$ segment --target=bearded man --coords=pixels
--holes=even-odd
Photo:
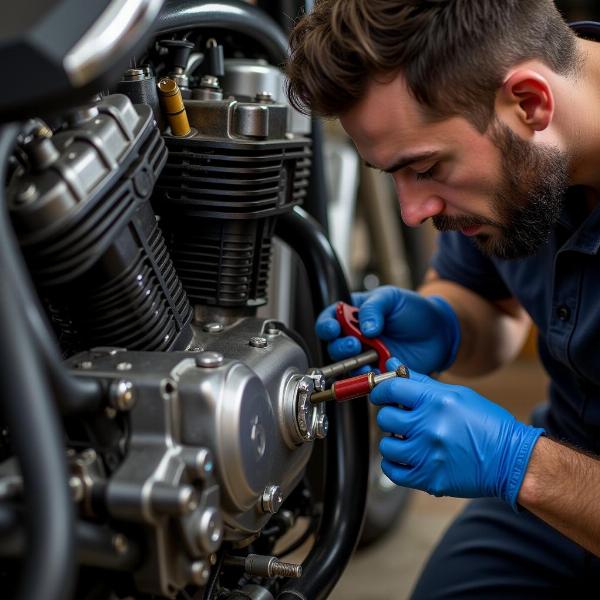
[[[600,23],[566,24],[551,0],[317,0],[313,11],[299,21],[292,34],[288,71],[290,99],[295,106],[321,116],[338,117],[368,165],[392,175],[405,224],[417,227],[429,218],[442,233],[425,284],[418,293],[389,287],[354,295],[363,334],[384,339],[395,358],[411,368],[411,378],[383,382],[371,393],[371,401],[381,406],[377,422],[386,436],[381,439],[382,469],[394,483],[439,495],[474,498],[436,548],[413,594],[413,598],[497,598],[588,597],[600,579],[600,463],[595,457],[600,451],[600,48]],[[540,357],[550,377],[549,408],[538,428],[519,422],[505,410],[466,387],[446,385],[424,375],[447,370],[462,375],[481,375],[506,363],[518,353],[532,321],[538,326]],[[360,352],[358,339],[342,337],[332,306],[317,319],[317,330],[335,361]]]

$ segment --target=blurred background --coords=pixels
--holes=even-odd
[[[428,224],[416,229],[407,228],[402,223],[391,180],[388,176],[363,166],[352,144],[336,121],[326,121],[318,135],[323,135],[328,204],[327,215],[330,236],[354,290],[372,289],[380,285],[391,284],[415,289],[421,282],[435,247],[436,231]],[[399,489],[389,482],[378,468],[378,458],[375,450],[365,530],[359,547],[331,597],[335,600],[402,600],[408,597],[429,554],[451,521],[465,505],[466,501],[449,498],[433,498],[424,493]],[[534,407],[545,402],[547,379],[537,358],[536,332],[534,328],[516,362],[485,378],[465,380],[446,376],[445,381],[467,385],[510,410],[520,420],[527,421]],[[555,0],[567,21],[600,20],[600,3],[596,0]],[[298,13],[299,0],[284,0],[276,9],[270,0],[256,0],[256,4],[272,15],[285,29],[289,29]],[[374,425],[374,449],[379,438]],[[297,558],[301,560],[305,548],[299,550]],[[309,9],[313,2],[307,1],[306,5]]]

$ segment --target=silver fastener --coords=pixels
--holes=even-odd
[[[120,362],[122,363],[118,363],[116,367],[118,371],[124,371],[131,370],[132,366],[132,364],[128,362]]]
[[[258,93],[257,93],[255,97],[255,101],[258,102],[272,102],[273,100],[273,94],[267,91],[262,91]]]
[[[124,76],[124,80],[129,81],[142,80],[145,78],[145,74],[144,69],[138,68],[132,68],[125,71]]]
[[[93,365],[94,364],[90,361],[83,361],[78,364],[78,366],[79,368],[84,369],[91,369]]]
[[[210,576],[210,569],[206,561],[201,560],[193,562],[190,566],[190,573],[191,579],[193,583],[199,586],[203,586],[207,583]]]
[[[132,409],[135,404],[136,398],[133,389],[133,385],[131,381],[123,380],[119,380],[112,383],[111,390],[111,397],[110,395],[111,405],[116,409],[122,411],[128,411]]]
[[[202,449],[197,453],[196,458],[196,463],[198,474],[202,477],[208,475],[213,472],[214,466],[214,461],[211,452],[207,449]]]
[[[214,368],[219,366],[223,364],[224,358],[221,353],[209,351],[206,351],[196,355],[195,360],[197,366],[203,368]]]
[[[198,541],[200,545],[206,552],[211,553],[216,551],[220,546],[223,536],[223,520],[217,508],[210,507],[203,512],[198,522]]]
[[[38,198],[38,190],[34,183],[29,183],[20,191],[18,193],[15,198],[14,203],[20,205],[27,204],[34,201]]]
[[[255,348],[266,348],[268,345],[268,341],[266,338],[257,336],[258,337],[252,337],[249,341],[249,345]]]
[[[273,514],[277,512],[283,503],[283,496],[280,487],[277,485],[268,485],[263,492],[261,499],[261,507],[263,512]]]
[[[221,323],[217,322],[211,322],[204,325],[203,326],[203,331],[204,331],[208,333],[218,333],[223,331],[224,327],[225,326]]]
[[[315,429],[315,436],[320,439],[322,439],[326,437],[328,430],[328,419],[327,415],[323,414],[317,418]]]
[[[210,75],[204,75],[200,81],[200,86],[204,88],[208,88],[217,89],[219,88],[219,81],[217,77]]]

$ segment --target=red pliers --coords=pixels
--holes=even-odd
[[[336,306],[336,317],[341,327],[343,333],[348,336],[353,336],[359,339],[363,345],[376,351],[378,356],[378,367],[382,374],[387,370],[386,365],[387,360],[392,356],[385,344],[379,338],[369,338],[363,335],[360,330],[358,318],[358,308],[343,302],[338,302]]]

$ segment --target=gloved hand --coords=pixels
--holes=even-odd
[[[425,491],[436,496],[450,496],[467,498],[482,497],[501,497],[516,509],[516,502],[534,445],[543,431],[519,422],[507,411],[468,388],[441,383],[412,371],[410,379],[398,378],[380,383],[371,393],[371,401],[378,405],[384,405],[379,412],[377,422],[382,431],[406,438],[384,437],[380,443],[383,472],[396,484]],[[389,369],[397,368],[399,362],[390,358],[387,365]]]
[[[414,292],[390,286],[384,286],[371,291],[352,294],[352,303],[359,308],[359,323],[361,331],[366,337],[375,338],[380,337],[392,354],[408,367],[427,373],[444,370],[450,367],[455,360],[460,342],[460,324],[454,311],[446,301],[438,297],[424,297]],[[316,323],[316,333],[322,340],[329,341],[328,350],[332,360],[338,361],[361,353],[361,342],[356,337],[340,337],[341,329],[335,314],[335,305],[331,305],[320,314]]]

